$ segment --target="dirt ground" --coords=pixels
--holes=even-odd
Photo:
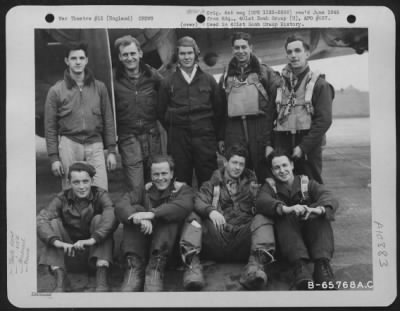
[[[371,218],[371,179],[369,129],[369,118],[362,119],[336,119],[327,135],[328,143],[324,151],[323,176],[325,184],[333,191],[339,200],[340,207],[336,215],[336,220],[333,224],[335,239],[335,253],[331,263],[337,280],[366,284],[373,279],[372,273]],[[206,285],[203,291],[238,291],[243,290],[239,283],[240,272],[246,263],[217,263],[210,261],[203,262]],[[36,137],[37,208],[38,213],[61,188],[59,180],[51,175],[50,166],[46,151],[44,138]],[[288,290],[291,282],[291,271],[288,265],[282,262],[278,262],[268,266],[269,280],[265,290]],[[115,244],[116,263],[111,270],[109,281],[113,291],[118,291],[123,280],[123,272],[119,256],[119,247],[121,239],[121,228],[114,234]],[[94,290],[95,282],[94,276],[85,272],[69,273],[73,292],[90,292]],[[168,267],[165,278],[165,291],[183,291],[182,282],[183,267]],[[51,292],[54,287],[54,280],[45,267],[38,267],[37,292]],[[123,180],[120,165],[118,169],[109,176],[111,197],[115,202],[121,197]],[[38,240],[37,249],[40,255],[43,244]]]

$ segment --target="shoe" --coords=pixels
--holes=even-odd
[[[190,264],[186,264],[185,270],[183,276],[183,285],[186,291],[198,291],[200,290],[204,287],[205,283],[202,270],[203,270],[202,266],[199,259],[198,255],[194,255],[191,260]]]
[[[314,271],[313,275],[315,283],[318,284],[322,284],[318,287],[321,289],[336,289],[335,286],[335,280],[333,272],[330,264],[329,259],[326,258],[316,259],[314,266]]]
[[[64,269],[60,268],[57,269],[53,271],[56,281],[56,286],[53,292],[66,292],[69,285],[69,281],[68,280],[67,275]]]
[[[152,255],[146,268],[145,276],[145,280],[144,291],[147,292],[154,292],[163,291],[163,285],[164,273],[167,259],[166,256],[160,255]]]
[[[265,265],[273,261],[273,256],[266,251],[262,250],[253,251],[249,258],[248,264],[245,267],[241,275],[239,282],[243,287],[249,290],[259,290],[266,286],[268,279],[267,275],[265,272]]]
[[[143,290],[144,280],[144,276],[145,272],[144,265],[142,259],[135,255],[128,255],[126,259],[127,266],[125,271],[123,283],[120,290],[122,292],[135,292]]]
[[[95,291],[98,292],[107,292],[110,290],[108,284],[107,278],[108,272],[108,267],[103,266],[101,267],[97,267],[96,274],[96,287]]]
[[[308,268],[305,260],[300,259],[295,262],[294,273],[294,281],[292,287],[291,285],[291,289],[300,290],[306,290],[310,289],[310,285],[309,287],[310,282],[314,282],[311,274]]]

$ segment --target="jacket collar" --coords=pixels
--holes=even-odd
[[[72,89],[76,84],[75,80],[73,80],[70,74],[69,69],[66,69],[64,73],[64,80],[68,89]],[[84,85],[90,85],[93,81],[94,83],[94,77],[92,72],[87,68],[85,68],[84,73]]]
[[[128,78],[128,76],[125,70],[125,67],[119,62],[117,66],[116,65],[115,76],[117,80],[118,80],[122,78]],[[147,77],[151,77],[152,75],[152,70],[151,72],[150,66],[146,65],[141,59],[139,62],[139,69],[140,73]]]
[[[250,53],[250,57],[249,62],[244,68],[244,73],[247,75],[252,72],[259,74],[257,75],[261,75],[261,65],[259,61],[255,55]],[[227,75],[230,76],[238,76],[242,75],[242,71],[241,70],[240,65],[236,58],[232,58],[228,66],[228,70]]]
[[[175,181],[173,180],[171,180],[171,182],[169,186],[165,190],[161,191],[160,192],[157,188],[153,183],[147,192],[150,197],[151,198],[155,200],[165,199],[169,197],[170,197],[172,192],[176,191],[175,186]]]
[[[68,201],[70,201],[74,202],[78,200],[78,199],[73,192],[72,189],[68,188],[70,189],[65,190],[64,194]],[[96,186],[92,186],[91,189],[90,193],[89,191],[89,196],[86,198],[85,199],[89,201],[93,201],[95,196],[94,195],[97,191],[98,190]]]
[[[301,182],[300,177],[299,175],[295,175],[294,178],[294,180],[290,188],[290,186],[289,186],[285,183],[280,182],[279,180],[275,179],[276,182],[277,192],[286,196],[287,197],[292,197],[300,191],[301,191]]]
[[[309,65],[306,65],[301,72],[296,75],[293,70],[292,66],[289,64],[287,64],[282,70],[282,76],[288,83],[288,85],[291,85],[290,81],[291,77],[292,76],[294,88],[296,89],[305,76],[310,70]]]

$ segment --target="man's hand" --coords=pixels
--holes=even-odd
[[[209,217],[213,223],[219,231],[223,230],[223,228],[226,222],[224,217],[222,214],[215,210],[214,210],[210,212]]]
[[[73,244],[63,242],[59,240],[55,240],[53,246],[54,244],[54,247],[63,249],[64,253],[65,254],[71,257],[74,257],[75,255],[75,250]]]
[[[149,220],[141,220],[140,224],[141,228],[141,231],[142,233],[150,235],[152,233],[153,225],[152,227],[152,222]]]
[[[266,146],[265,149],[265,157],[268,158],[268,157],[274,150],[274,148],[270,146]]]
[[[111,153],[109,152],[107,156],[107,167],[108,171],[111,171],[115,169],[117,165],[117,162],[115,153],[111,152]]]
[[[54,176],[57,176],[62,177],[64,175],[64,171],[62,163],[60,161],[56,161],[51,164],[51,169]]]
[[[322,216],[324,213],[324,211],[322,207],[318,206],[313,208],[312,207],[308,207],[306,208],[306,212],[302,217],[303,220],[312,219],[316,218],[317,217]]]
[[[218,152],[222,155],[224,155],[225,149],[224,141],[218,141]]]
[[[73,244],[74,249],[80,251],[84,251],[87,246],[91,246],[95,244],[96,243],[95,239],[91,238],[89,239],[83,240],[79,240]]]
[[[297,146],[293,149],[292,158],[295,159],[299,159],[303,156],[303,152],[301,148],[298,146]]]
[[[155,216],[153,212],[138,212],[133,214],[128,217],[128,220],[133,220],[131,221],[135,224],[140,224],[142,220],[152,220],[154,217]]]
[[[303,216],[306,212],[307,210],[307,206],[305,205],[295,204],[297,205],[289,206],[282,206],[282,212],[285,214],[290,214],[292,213],[299,217],[299,216]]]

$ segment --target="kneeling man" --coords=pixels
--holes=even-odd
[[[112,261],[113,234],[118,224],[114,212],[113,204],[106,190],[93,186],[93,181],[96,171],[93,166],[84,162],[75,162],[68,168],[68,181],[71,188],[60,193],[53,199],[47,207],[41,210],[37,217],[37,229],[38,237],[45,243],[46,247],[40,257],[39,264],[48,265],[56,278],[56,285],[55,292],[62,292],[66,290],[65,257],[77,257],[88,255],[89,266],[97,268],[96,277],[96,291],[108,291],[107,276],[108,267]]]
[[[253,171],[245,168],[248,157],[247,149],[243,146],[235,144],[231,146],[226,153],[227,162],[224,168],[215,171],[211,179],[203,184],[195,198],[195,212],[188,217],[184,226],[180,243],[183,261],[186,265],[183,281],[186,290],[200,290],[205,284],[199,259],[200,250],[202,257],[222,261],[244,261],[248,258],[248,263],[241,275],[240,284],[247,289],[261,289],[266,285],[267,277],[265,270],[265,265],[274,261],[275,244],[272,220],[260,214],[255,214],[254,204],[258,189],[257,178]]]
[[[270,162],[273,178],[267,178],[267,182],[262,187],[256,202],[256,208],[257,212],[274,219],[279,248],[282,255],[294,268],[294,280],[292,289],[304,290],[313,288],[313,282],[333,290],[334,284],[334,278],[330,263],[334,250],[334,238],[330,221],[334,220],[334,213],[338,206],[338,202],[324,186],[313,180],[308,180],[307,176],[303,175],[294,176],[293,171],[294,167],[291,159],[286,153],[273,152],[270,156]],[[314,262],[314,272],[312,276],[306,265],[310,260]]]
[[[150,161],[151,176],[152,182],[145,185],[144,193],[138,197],[137,192],[131,191],[125,195],[116,207],[116,214],[119,220],[124,224],[123,233],[123,251],[127,266],[121,291],[125,292],[136,291],[142,291],[144,285],[144,291],[163,291],[163,277],[167,259],[172,250],[183,221],[193,209],[193,193],[191,188],[183,183],[173,181],[174,163],[170,156],[162,155],[155,155]]]

